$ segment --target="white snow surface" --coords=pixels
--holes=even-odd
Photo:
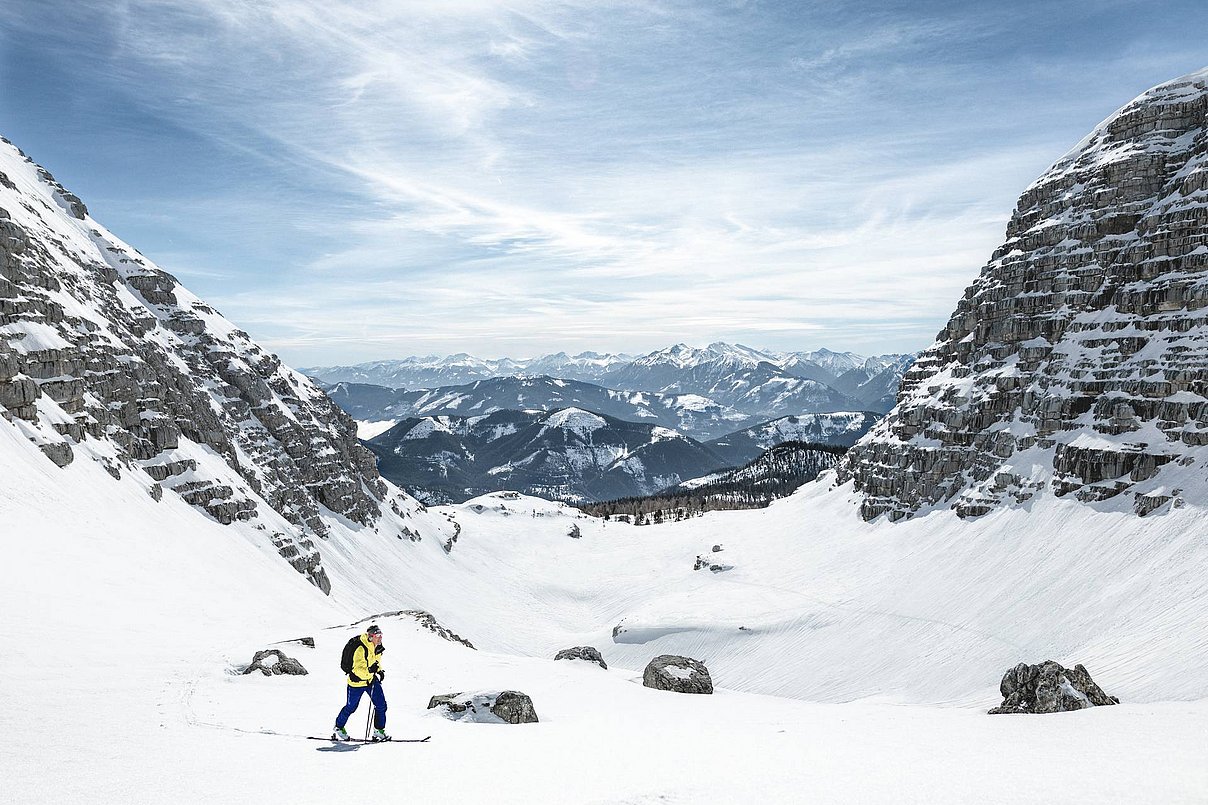
[[[449,428],[441,421],[432,417],[428,417],[420,420],[404,435],[404,440],[416,440],[428,438],[438,432],[451,432]]]
[[[608,525],[556,503],[504,493],[490,497],[496,517],[478,516],[465,504],[414,514],[419,543],[338,522],[321,548],[334,588],[328,598],[285,564],[250,523],[223,527],[170,495],[156,504],[140,484],[114,480],[92,460],[57,469],[15,426],[0,420],[0,545],[8,572],[0,589],[0,726],[11,739],[0,750],[0,790],[11,803],[283,801],[326,804],[346,797],[350,780],[372,780],[375,799],[392,802],[1153,802],[1203,802],[1208,789],[1202,739],[1208,732],[1208,606],[1203,508],[1194,504],[1143,520],[1051,500],[966,522],[942,511],[901,524],[860,522],[849,490],[816,483],[765,510],[721,513],[665,526]],[[426,609],[480,650],[441,640],[406,617],[384,618],[390,732],[399,737],[433,736],[429,743],[341,749],[302,736],[327,734],[344,695],[339,650],[364,616],[414,607]],[[1122,705],[1049,716],[988,717],[1002,673],[1016,662],[1081,662]],[[510,725],[453,722],[425,708],[434,693],[519,689],[532,697],[541,723]],[[644,663],[667,652],[705,661],[719,690],[711,697],[652,691],[639,684]],[[235,676],[257,648],[310,635],[318,646],[276,645],[310,669],[308,677]],[[556,650],[579,644],[599,647],[610,669],[551,661]],[[693,558],[721,541],[732,570],[724,574],[692,572]],[[446,555],[435,523],[461,525],[459,540]],[[363,730],[364,707],[349,724]],[[567,538],[570,521],[583,537]]]
[[[27,353],[65,348],[71,345],[60,336],[54,328],[42,323],[21,320],[0,327],[0,337],[9,340],[14,350],[20,353]]]
[[[357,420],[357,433],[358,439],[365,440],[371,439],[385,432],[398,423],[397,420],[367,421]]]
[[[569,431],[585,439],[590,439],[593,432],[607,426],[606,420],[594,413],[577,408],[570,407],[553,412],[544,419],[543,430],[556,429],[561,429]]]

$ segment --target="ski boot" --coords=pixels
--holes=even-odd
[[[348,732],[342,727],[337,726],[331,736],[331,740],[336,741],[349,741],[350,737]]]
[[[376,742],[387,741],[391,740],[391,736],[385,733],[384,729],[376,728],[371,732],[370,740]]]

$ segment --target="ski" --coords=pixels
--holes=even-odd
[[[384,741],[377,741],[369,739],[355,738],[349,738],[345,740],[337,740],[330,737],[316,736],[306,736],[306,739],[328,741],[332,743],[363,743],[367,744],[378,743],[405,743],[412,742],[417,743],[428,742],[431,737],[430,735],[423,738],[394,738]]]

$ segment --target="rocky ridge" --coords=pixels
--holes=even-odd
[[[372,454],[357,443],[354,422],[304,376],[288,368],[174,279],[91,218],[84,204],[5,139],[0,144],[0,417],[17,427],[60,467],[84,457],[100,462],[114,478],[140,481],[157,500],[169,490],[221,523],[251,522],[292,566],[325,592],[331,589],[315,540],[329,535],[328,512],[365,527],[376,524],[387,507],[400,519],[419,505],[389,487],[379,477]]]
[[[1033,183],[1021,196],[1002,244],[967,291],[936,341],[905,374],[895,409],[852,449],[837,476],[862,493],[861,516],[898,519],[945,505],[963,516],[982,516],[1001,504],[1021,503],[1040,493],[1073,497],[1089,505],[1130,509],[1143,516],[1179,504],[1187,487],[1202,484],[1208,457],[1208,209],[1208,72],[1207,68],[1151,89],[1112,115]]]

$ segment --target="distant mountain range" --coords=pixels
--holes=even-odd
[[[614,369],[633,360],[633,356],[585,352],[573,357],[561,352],[532,359],[482,359],[463,353],[443,357],[435,355],[369,362],[348,366],[313,367],[301,370],[310,376],[329,384],[344,382],[375,385],[398,389],[421,389],[464,384],[498,377],[547,375],[564,379],[597,382]]]
[[[573,406],[624,419],[657,423],[705,440],[784,416],[841,411],[888,411],[903,373],[914,358],[910,355],[886,355],[869,358],[826,350],[797,353],[771,353],[719,343],[701,350],[679,345],[638,358],[590,353],[572,357],[561,354],[521,362],[508,359],[486,361],[463,355],[450,357],[450,365],[442,368],[438,359],[412,358],[346,367],[316,367],[305,371],[321,382],[338,404],[360,421],[396,421],[412,416],[485,414],[504,409],[547,410]],[[475,375],[477,380],[416,388],[413,382],[441,377],[464,379]],[[539,367],[561,370],[561,374],[533,372]]]
[[[843,450],[874,425],[880,416],[863,412],[843,412],[782,418],[703,443],[670,428],[650,422],[635,422],[574,407],[550,411],[503,409],[477,416],[437,415],[405,418],[388,430],[363,442],[376,454],[381,474],[428,503],[460,502],[488,492],[512,490],[536,496],[578,503],[650,495],[712,472],[718,479],[725,471],[750,462],[781,442],[807,442]]]
[[[594,353],[549,355],[526,361],[480,359],[461,354],[447,359],[419,358],[307,370],[321,383],[332,400],[361,424],[361,436],[376,454],[382,475],[428,501],[461,501],[486,492],[509,490],[575,502],[651,494],[689,478],[745,464],[780,442],[799,441],[848,447],[869,429],[888,407],[912,355],[864,356],[829,351],[774,353],[718,343],[699,350],[680,344],[638,358]],[[440,378],[472,381],[411,390],[404,386]],[[565,377],[533,373],[539,370],[557,371]]]
[[[429,503],[460,502],[487,492],[512,490],[535,496],[578,502],[648,494],[725,465],[725,461],[706,446],[671,429],[654,424],[632,422],[572,407],[552,412],[505,410],[474,417],[446,416],[410,417],[365,443],[378,457],[379,471]]]
[[[761,418],[696,395],[670,395],[648,392],[619,391],[584,382],[541,376],[536,377],[497,377],[462,385],[415,391],[396,390],[365,384],[341,383],[326,388],[328,395],[343,409],[362,422],[386,421],[429,416],[479,416],[503,410],[532,411],[550,411],[572,406],[623,420],[647,423],[677,430],[703,440],[746,427]]]
[[[850,447],[880,419],[879,415],[868,412],[837,412],[784,417],[746,428],[706,442],[706,446],[723,459],[727,466],[738,466],[755,459],[769,449],[781,443],[797,442],[838,447]]]
[[[651,392],[671,396],[699,395],[718,405],[731,407],[752,417],[764,419],[790,414],[835,410],[869,410],[883,413],[893,406],[886,391],[896,392],[897,382],[914,356],[897,354],[868,357],[823,349],[810,352],[772,352],[718,342],[701,349],[679,344],[638,357],[587,352],[572,357],[563,352],[525,360],[477,358],[463,353],[443,358],[432,356],[366,363],[350,366],[312,367],[302,371],[325,384],[354,383],[406,390],[445,388],[498,378],[545,377],[587,383],[615,390]]]

